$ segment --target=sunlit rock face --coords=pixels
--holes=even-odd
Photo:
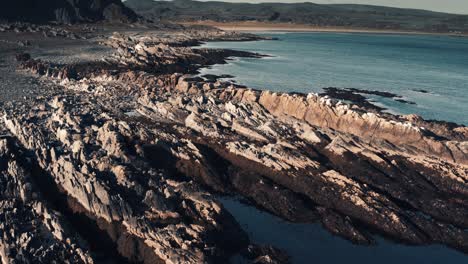
[[[99,43],[113,49],[112,53],[95,62],[59,65],[25,56],[19,68],[59,86],[57,94],[32,102],[28,106],[5,109],[4,126],[23,148],[34,153],[34,159],[67,197],[77,202],[69,206],[76,212],[86,212],[92,220],[101,219],[120,228],[120,237],[136,239],[143,250],[151,251],[151,257],[138,260],[151,260],[155,257],[166,263],[198,263],[202,262],[217,263],[247,245],[243,233],[211,195],[215,192],[242,196],[257,206],[286,220],[298,223],[320,221],[328,231],[359,244],[369,245],[375,243],[373,232],[411,245],[442,244],[468,253],[467,168],[468,160],[467,127],[427,121],[417,116],[401,116],[380,112],[315,94],[279,93],[251,89],[224,81],[208,82],[202,78],[190,75],[197,66],[221,62],[234,53],[227,50],[193,49],[174,42],[186,43],[194,36],[189,32],[164,36],[158,32],[140,34],[116,33]],[[138,256],[134,251],[121,250],[120,255],[131,259]],[[219,237],[232,237],[233,245],[221,244]],[[212,34],[224,40],[233,37],[216,32]],[[207,39],[206,33],[196,35],[197,41]],[[255,58],[258,54],[236,54]]]
[[[252,245],[248,234],[217,198],[218,195],[235,195],[263,210],[290,222],[304,223],[319,222],[331,233],[358,244],[369,245],[380,243],[375,234],[411,245],[441,244],[468,253],[468,127],[440,121],[428,121],[416,115],[402,116],[378,111],[359,104],[351,104],[316,94],[282,93],[253,89],[230,82],[192,75],[201,67],[226,62],[229,57],[259,58],[260,54],[230,50],[189,47],[206,40],[251,40],[259,37],[207,28],[149,30],[145,24],[121,25],[113,33],[89,29],[89,25],[62,26],[48,25],[25,26],[19,22],[0,27],[16,41],[21,34],[49,36],[33,39],[21,54],[14,49],[2,52],[12,61],[14,74],[0,74],[3,83],[12,84],[27,77],[36,79],[42,88],[40,95],[0,104],[0,235],[0,258],[11,263],[226,263],[234,255],[242,254],[258,263],[287,263],[282,253],[267,245]],[[38,56],[34,45],[45,47],[49,57]],[[64,41],[73,44],[64,49]],[[257,259],[274,259],[266,262]]]
[[[16,21],[39,22],[41,23],[53,21],[61,23],[69,23],[104,20],[121,21],[134,21],[136,17],[135,13],[124,5],[120,0],[32,0],[19,0],[15,1],[4,1],[0,10],[0,20]]]

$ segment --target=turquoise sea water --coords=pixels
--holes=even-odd
[[[235,58],[227,64],[218,65],[202,70],[200,74],[231,74],[236,82],[254,88],[278,91],[321,92],[323,87],[357,88],[392,92],[404,96],[404,100],[413,101],[416,105],[404,104],[391,99],[374,96],[368,98],[387,108],[392,112],[404,114],[416,113],[428,119],[446,120],[468,125],[468,38],[440,36],[385,35],[367,34],[316,33],[269,33],[265,35],[277,37],[279,41],[233,42],[210,42],[203,47],[224,48],[259,52],[273,57],[259,59],[245,58]],[[417,247],[393,243],[376,236],[377,245],[370,247],[354,245],[348,241],[332,235],[317,224],[296,224],[290,223],[231,198],[219,199],[248,233],[253,243],[272,245],[285,250],[292,258],[292,262],[300,264],[357,263],[373,264],[414,263],[434,264],[457,263],[468,263],[468,255],[459,252],[441,245],[421,246]],[[236,257],[232,263],[246,263],[240,257]],[[428,93],[417,92],[425,89]]]
[[[202,70],[202,74],[230,74],[235,76],[234,80],[249,87],[279,91],[314,92],[321,92],[323,87],[353,88],[393,92],[403,96],[405,100],[412,101],[417,105],[404,104],[391,99],[374,96],[368,98],[387,108],[390,112],[402,114],[416,113],[427,119],[434,119],[450,121],[468,125],[468,38],[443,36],[363,34],[347,33],[263,33],[280,39],[275,41],[233,42],[210,42],[203,47],[224,48],[259,52],[273,57],[260,59],[244,58],[235,58],[228,64],[215,66]],[[416,90],[425,90],[429,93],[423,93]]]

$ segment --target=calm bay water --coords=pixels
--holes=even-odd
[[[353,88],[393,92],[403,96],[405,100],[414,101],[416,105],[404,104],[391,99],[374,96],[370,98],[394,113],[405,114],[416,113],[427,119],[434,119],[450,121],[468,125],[468,38],[421,35],[400,35],[333,33],[268,33],[269,36],[277,37],[279,41],[233,42],[210,42],[203,47],[224,48],[259,52],[273,57],[260,59],[236,58],[228,64],[215,66],[202,70],[202,74],[230,74],[235,76],[234,80],[249,87],[276,91],[321,92],[323,87]],[[428,93],[418,92],[425,89]]]
[[[376,237],[377,245],[368,247],[356,245],[339,237],[332,235],[322,228],[320,224],[295,224],[284,221],[277,217],[265,212],[260,211],[254,207],[244,204],[233,198],[219,198],[224,206],[237,220],[248,234],[253,243],[272,245],[286,251],[294,264],[338,264],[342,263],[355,264],[397,264],[401,263],[426,264],[450,264],[467,263],[468,256],[447,247],[438,245],[424,246],[410,246],[398,244]],[[250,263],[236,257],[232,262],[236,264]]]

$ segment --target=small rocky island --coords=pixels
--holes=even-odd
[[[291,222],[304,223],[318,222],[331,233],[361,245],[373,245],[377,235],[402,243],[414,245],[442,244],[468,254],[468,128],[451,123],[425,120],[415,115],[400,116],[389,114],[367,104],[348,104],[325,95],[269,92],[257,90],[209,77],[197,77],[197,69],[224,62],[233,56],[262,58],[261,54],[230,50],[195,48],[201,42],[213,40],[245,41],[259,39],[255,35],[224,32],[213,28],[144,23],[139,21],[131,24],[108,24],[104,22],[69,26],[8,23],[0,25],[0,111],[0,257],[4,263],[137,263],[227,263],[232,256],[241,254],[255,263],[288,263],[287,253],[270,246],[251,244],[248,235],[218,200],[218,196],[241,197],[258,208]]]

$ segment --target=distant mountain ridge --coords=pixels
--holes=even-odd
[[[102,20],[123,21],[133,21],[137,18],[136,14],[119,0],[7,0],[0,3],[0,20],[15,21],[22,21],[40,23],[55,21],[61,23],[90,22]]]
[[[165,20],[188,21],[210,20],[220,22],[258,21],[275,23],[281,22],[319,26],[327,26],[350,27],[377,29],[408,30],[435,32],[468,32],[468,15],[457,15],[423,10],[352,4],[325,4],[303,3],[260,3],[256,4],[244,3],[212,2],[203,2],[188,0],[160,1],[145,0],[128,0],[124,3],[138,13],[154,20]]]

